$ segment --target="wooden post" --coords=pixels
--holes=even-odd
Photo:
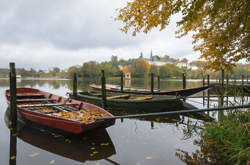
[[[242,75],[242,87],[244,87],[244,75]]]
[[[225,73],[223,68],[221,71],[222,76],[221,74],[222,77],[221,78],[221,86],[224,87],[224,83]]]
[[[160,89],[160,76],[158,74],[157,78],[158,80],[158,89]]]
[[[186,89],[186,76],[184,72],[182,75],[183,85],[183,89]]]
[[[202,80],[202,85],[204,88],[205,84],[205,77],[203,75]],[[203,90],[203,107],[205,104],[205,92]]]
[[[227,107],[229,105],[229,101],[228,97],[229,93],[228,94],[229,90],[229,76],[227,73],[226,78],[226,101]]]
[[[207,93],[207,108],[211,107],[210,106],[210,92],[208,88]],[[207,75],[207,86],[210,86],[210,77],[211,76]]]
[[[11,124],[10,128],[12,128],[10,132],[10,155],[9,164],[16,164],[16,144],[17,138],[16,140],[17,124],[17,112],[16,95],[16,78],[15,63],[11,63],[9,64],[10,68],[9,74],[10,92],[10,112]]]
[[[242,85],[241,90],[242,100],[242,104],[244,104],[244,75],[242,75],[242,80],[241,87]]]
[[[151,129],[154,129],[154,123],[155,122],[151,121]]]
[[[10,81],[9,79],[10,87],[10,114],[12,123],[11,127],[12,127],[14,131],[16,131],[17,123],[17,112],[16,95],[16,78],[15,63],[11,63],[9,64],[10,66],[9,77]]]
[[[154,93],[154,75],[155,74],[151,73],[151,93]]]
[[[122,93],[123,91],[123,72],[121,71],[120,83],[120,87]]]
[[[77,75],[75,72],[73,75],[73,96],[76,97],[77,95]]]
[[[101,78],[102,92],[102,107],[105,109],[107,107],[106,92],[106,83],[104,71],[103,69],[101,72]]]
[[[16,132],[12,130],[10,132],[10,143],[9,158],[9,165],[16,165],[17,147],[16,149],[17,143],[17,139]]]

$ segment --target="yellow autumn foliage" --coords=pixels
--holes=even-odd
[[[153,28],[157,27],[161,30],[165,29],[166,26],[169,25],[170,17],[175,14],[180,13],[182,16],[181,20],[176,24],[180,27],[176,32],[178,38],[184,36],[190,32],[193,32],[193,38],[194,50],[201,53],[200,57],[206,60],[205,69],[209,69],[231,71],[234,64],[242,59],[250,60],[249,50],[250,40],[250,1],[248,0],[190,0],[184,0],[180,1],[174,0],[134,0],[128,3],[124,8],[118,9],[119,15],[115,18],[125,23],[125,24],[121,30],[126,33],[131,29],[134,36],[141,31],[148,33]]]

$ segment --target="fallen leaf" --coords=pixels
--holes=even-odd
[[[34,157],[39,155],[39,153],[34,153],[29,155],[30,157]]]
[[[48,163],[50,164],[54,164],[55,162],[55,160],[52,160]]]
[[[12,160],[16,159],[16,156],[11,156],[10,159]]]

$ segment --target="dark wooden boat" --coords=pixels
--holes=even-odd
[[[75,134],[79,134],[88,130],[93,129],[99,127],[107,127],[113,125],[116,120],[95,121],[95,118],[106,116],[111,116],[113,115],[98,106],[91,104],[71,99],[69,99],[46,92],[41,91],[37,89],[29,88],[17,88],[17,105],[18,115],[23,118],[28,120],[34,122],[50,127],[55,128],[67,132]],[[9,104],[10,100],[10,91],[6,90],[5,92],[8,104]]]
[[[183,102],[181,99],[178,99],[174,96],[170,96],[164,95],[166,96],[152,95],[144,95],[124,94],[120,94],[109,92],[107,94],[107,108],[110,109],[122,110],[124,109],[130,111],[140,110],[141,111],[150,111],[154,112],[162,110],[171,110],[179,107],[182,106]],[[69,93],[69,97],[77,100],[84,101],[100,106],[102,105],[102,96],[100,92],[99,93],[93,92],[78,92],[76,97],[71,93]]]
[[[171,111],[191,109],[197,109],[197,108],[185,102],[180,99],[176,99],[176,96],[154,95],[144,95],[124,94],[120,94],[109,92],[107,92],[107,108],[112,114],[120,116],[121,115],[148,113]],[[102,104],[102,97],[101,93],[96,92],[92,91],[93,92],[78,92],[76,97],[71,93],[69,93],[69,97],[79,100],[89,102],[96,105],[101,106]],[[157,117],[157,122],[173,123],[174,122],[180,121],[179,115],[171,115],[169,116]],[[193,118],[205,121],[210,121],[213,119],[204,113],[193,113],[188,115]],[[155,121],[155,117],[146,117],[144,118],[140,118],[140,120]]]
[[[89,161],[93,161],[105,159],[109,162],[108,157],[113,156],[111,155],[117,154],[113,143],[106,129],[98,128],[94,130],[89,131],[84,134],[75,136],[69,136],[65,137],[57,132],[50,132],[46,130],[41,131],[39,127],[34,126],[36,125],[31,125],[27,123],[22,123],[18,122],[18,126],[22,124],[22,126],[17,133],[17,137],[23,141],[29,144],[51,153],[59,155],[66,158],[81,162]],[[11,125],[9,114],[9,109],[7,109],[5,113],[5,123],[9,128]],[[98,154],[94,154],[92,153],[98,150]],[[12,149],[14,148],[9,148]]]
[[[153,94],[150,89],[138,88],[123,88],[123,90],[122,92],[120,86],[111,84],[106,84],[106,91],[121,93],[137,94],[150,95],[170,95],[180,97],[185,97],[190,96],[197,93],[207,89],[210,87],[208,86],[200,87],[196,88],[180,89],[176,90],[158,89],[154,89],[154,90]],[[101,86],[99,85],[94,84],[90,84],[90,87],[95,90],[101,90]]]

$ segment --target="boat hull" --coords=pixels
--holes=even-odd
[[[171,110],[175,109],[183,105],[183,101],[179,99],[173,98],[174,97],[169,98],[164,96],[159,96],[159,99],[153,100],[136,100],[116,99],[107,99],[107,108],[109,109],[113,109],[120,110],[118,109],[132,111],[136,110],[147,111],[154,111]],[[74,94],[69,94],[70,98],[82,101],[84,101],[100,106],[102,105],[102,98],[93,96],[86,95],[78,93],[77,96],[72,95]]]
[[[113,86],[117,86],[115,85],[107,84],[106,87],[106,91],[110,92],[121,93],[135,94],[150,95],[169,95],[179,97],[187,97],[193,95],[197,93],[205,90],[209,88],[209,86],[200,87],[196,88],[192,88],[176,90],[172,90],[160,89],[161,90],[155,89],[153,93],[147,89],[139,89],[138,91],[136,90],[125,90],[121,91],[120,89],[113,88],[111,87]],[[95,90],[101,90],[101,86],[93,84],[91,84],[90,87]],[[110,87],[108,86],[112,86]]]
[[[27,120],[43,125],[61,130],[69,133],[78,134],[82,133],[88,130],[96,128],[101,127],[105,128],[115,124],[115,120],[96,121],[96,122],[88,124],[84,124],[83,122],[71,120],[69,119],[60,118],[58,117],[40,113],[29,110],[29,108],[17,108],[19,116]],[[114,116],[103,109],[95,105],[75,100],[69,100],[66,98],[62,97],[49,93],[30,88],[17,88],[17,99],[22,98],[28,95],[28,94],[31,95],[31,93],[36,93],[36,95],[33,95],[32,98],[43,95],[46,98],[57,100],[60,103],[69,101],[71,103],[75,105],[80,109],[84,108],[85,109],[94,109],[106,114],[111,117],[112,116]],[[6,97],[9,105],[9,92],[7,89],[6,93]]]

